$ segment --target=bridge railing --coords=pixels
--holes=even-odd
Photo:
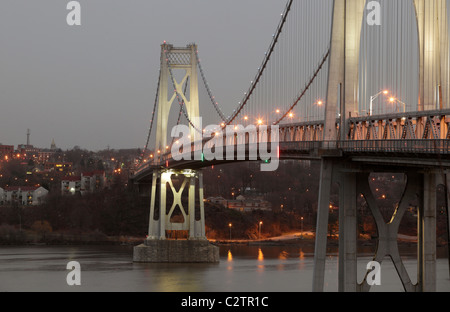
[[[294,150],[307,152],[317,150],[341,150],[345,152],[390,153],[411,153],[434,154],[450,154],[450,140],[421,140],[416,139],[412,140],[366,140],[332,141],[304,141],[282,142],[282,150]]]
[[[337,144],[337,148],[341,149],[345,152],[356,152],[379,153],[394,153],[427,154],[450,154],[450,140],[421,140],[416,139],[412,140],[372,140],[348,141],[326,142],[322,148],[326,147],[327,143]]]

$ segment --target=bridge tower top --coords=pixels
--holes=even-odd
[[[185,47],[175,47],[171,44],[164,42],[161,46],[161,57],[158,102],[158,107],[155,151],[160,151],[162,156],[167,147],[167,139],[168,135],[167,130],[168,121],[171,107],[176,98],[190,121],[191,134],[193,137],[196,126],[194,122],[199,116],[199,105],[198,74],[197,69],[198,62],[196,53],[197,49],[197,44],[189,44]],[[185,70],[185,74],[181,81],[176,81],[173,71]],[[173,94],[169,94],[170,88],[173,88]]]

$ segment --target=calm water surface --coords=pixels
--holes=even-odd
[[[29,291],[33,292],[44,291],[85,291],[92,292],[96,291],[171,292],[213,292],[311,292],[313,270],[313,252],[311,248],[277,246],[220,246],[221,261],[217,264],[141,264],[132,262],[132,246],[22,246],[20,247],[0,247],[0,291]],[[392,263],[388,258],[382,264],[382,285],[371,290],[376,291],[403,291],[399,281]],[[337,291],[337,275],[338,261],[336,253],[331,252],[326,264],[326,291]],[[450,291],[450,282],[447,258],[439,258],[437,262],[437,283],[438,291]],[[69,261],[78,261],[81,266],[81,286],[68,286],[65,279],[70,271],[65,268]],[[404,262],[412,281],[416,282],[417,266],[415,259],[404,256]],[[366,264],[370,261],[371,257],[358,257],[358,276],[361,281]]]

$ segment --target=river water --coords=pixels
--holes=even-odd
[[[311,292],[313,269],[313,251],[311,247],[277,246],[252,246],[234,245],[220,247],[221,262],[217,264],[148,264],[132,263],[132,246],[38,246],[0,247],[0,292],[69,292],[73,291],[94,292],[113,292],[118,291],[135,292]],[[385,258],[381,267],[381,286],[372,287],[372,291],[403,291],[391,260]],[[337,291],[338,260],[337,253],[331,251],[326,266],[325,291],[333,292]],[[443,292],[450,291],[450,284],[448,262],[443,252],[442,258],[438,253],[437,270],[437,290]],[[78,261],[81,267],[80,286],[69,286],[66,279],[71,270],[66,268],[68,261]],[[412,281],[416,281],[417,267],[416,260],[407,255],[403,260]],[[362,280],[365,267],[372,257],[367,256],[358,257],[358,279]]]

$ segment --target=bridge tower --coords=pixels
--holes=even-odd
[[[340,125],[346,125],[345,120],[351,116],[357,116],[358,112],[358,77],[361,30],[366,0],[334,0],[333,19],[330,45],[331,45],[329,68],[329,73],[326,106],[324,132],[324,141],[345,140],[345,134],[348,133],[348,126],[339,127],[339,133],[337,133],[336,122],[336,118],[340,115]]]
[[[325,117],[324,136],[324,141],[346,140],[349,132],[348,124],[346,120],[350,117],[356,117],[360,114],[358,105],[359,97],[358,83],[359,75],[359,61],[362,25],[364,21],[366,0],[334,0],[333,22],[330,45],[331,46],[329,68],[329,74]],[[448,35],[447,7],[446,0],[414,0],[419,41],[419,88],[418,111],[436,110],[450,108],[449,40]],[[336,128],[336,120],[339,116],[341,127]]]
[[[323,291],[324,283],[330,197],[332,182],[339,184],[339,235],[339,291],[363,291],[368,289],[365,284],[358,284],[356,278],[356,200],[358,196],[363,195],[376,220],[379,238],[377,252],[374,259],[380,261],[387,255],[391,257],[406,291],[434,291],[436,287],[436,188],[442,177],[433,168],[421,167],[416,164],[399,166],[394,164],[372,163],[358,164],[344,158],[337,144],[350,140],[348,118],[359,116],[358,93],[358,75],[361,33],[365,12],[366,0],[334,0],[330,49],[329,74],[323,138],[327,145],[321,152],[322,160],[316,233],[315,258],[315,266],[313,280],[313,291]],[[419,111],[444,109],[449,107],[449,49],[446,0],[414,0],[419,40]],[[387,224],[383,221],[367,182],[369,172],[395,172],[405,174],[408,181],[407,186],[391,222]],[[399,256],[397,243],[398,225],[409,201],[413,200],[418,195],[418,273],[417,284],[412,284]],[[417,127],[425,127],[425,119],[422,123],[418,121]]]
[[[196,119],[199,115],[199,102],[198,79],[198,74],[197,69],[198,63],[196,55],[197,45],[191,44],[183,48],[174,47],[170,44],[164,43],[161,47],[160,81],[159,82],[158,109],[156,133],[156,139],[155,150],[159,151],[163,154],[167,146],[168,129],[167,128],[171,108],[174,101],[179,97],[185,107],[185,111],[192,123],[189,125],[191,130],[191,136],[194,137],[195,133]],[[185,70],[184,77],[178,82],[173,72]],[[189,84],[189,93],[184,93],[185,84]],[[169,85],[175,89],[173,94],[169,94]]]
[[[151,176],[150,201],[150,213],[147,239],[140,245],[135,247],[133,258],[135,262],[176,262],[180,263],[197,262],[219,262],[219,248],[210,244],[207,240],[205,234],[205,222],[203,184],[203,174],[201,170],[181,169],[168,169],[159,165],[164,162],[164,155],[168,150],[168,131],[167,127],[172,104],[177,99],[189,120],[190,133],[195,140],[198,136],[196,123],[199,119],[199,108],[197,60],[196,51],[198,47],[194,44],[190,44],[183,48],[178,48],[165,42],[161,46],[161,56],[157,122],[154,164],[153,172]],[[178,82],[174,74],[175,70],[185,70],[182,80]],[[180,232],[187,233],[187,239],[175,239]],[[173,94],[169,94],[170,90],[169,84],[173,89]]]
[[[418,28],[419,42],[419,102],[418,111],[434,110],[450,108],[449,97],[449,47],[448,32],[447,9],[446,0],[414,0]]]

